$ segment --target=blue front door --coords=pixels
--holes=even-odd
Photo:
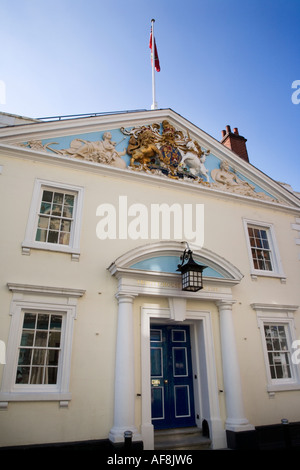
[[[150,336],[151,362],[151,391],[152,413],[152,422],[155,429],[160,429],[174,427],[194,426],[195,424],[193,385],[193,379],[191,355],[190,334],[189,326],[173,325],[174,326],[151,325]]]

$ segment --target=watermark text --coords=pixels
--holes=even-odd
[[[111,239],[130,239],[135,240],[139,239],[146,240],[186,240],[193,243],[201,248],[204,243],[204,204],[188,204],[174,203],[170,205],[166,203],[157,204],[153,203],[148,206],[141,203],[128,204],[127,196],[119,196],[118,206],[108,203],[101,204],[97,207],[96,214],[100,219],[96,227],[96,232],[97,236],[100,240]]]
[[[291,99],[293,104],[297,104],[296,105],[300,103],[300,80],[294,80],[291,87],[296,90],[292,93]]]

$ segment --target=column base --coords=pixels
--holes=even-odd
[[[251,424],[250,424],[246,418],[242,418],[240,419],[230,419],[226,420],[225,426],[227,443],[228,448],[237,450],[242,449],[257,449],[257,435],[255,427]]]
[[[251,431],[255,429],[255,427],[251,424],[249,423],[247,419],[239,419],[233,420],[227,419],[225,423],[225,429],[229,431],[238,432]]]
[[[154,450],[154,426],[150,423],[146,423],[141,425],[141,430],[144,447],[144,450]]]
[[[138,432],[137,428],[134,426],[126,426],[120,427],[114,426],[110,431],[108,438],[109,438],[110,442],[115,443],[123,443],[125,440],[124,434],[127,430],[132,432],[132,442],[138,441],[142,441],[142,437]]]

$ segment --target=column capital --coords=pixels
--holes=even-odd
[[[230,310],[232,310],[232,305],[236,303],[236,301],[235,300],[231,300],[221,299],[223,300],[218,300],[215,302],[219,310],[219,311],[227,309]]]
[[[137,297],[137,294],[124,292],[118,292],[115,296],[117,299],[119,303],[133,303],[134,298]]]

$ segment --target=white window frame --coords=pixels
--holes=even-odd
[[[70,253],[73,260],[78,260],[80,253],[80,240],[81,224],[83,204],[84,191],[83,187],[66,184],[40,179],[36,179],[34,187],[28,220],[25,234],[25,238],[22,244],[22,253],[26,255],[30,255],[30,249],[39,249],[59,252]],[[39,212],[43,190],[66,192],[71,193],[75,195],[75,201],[72,228],[69,245],[64,245],[53,243],[41,242],[35,240],[39,215]]]
[[[267,223],[255,220],[243,219],[244,229],[246,238],[248,253],[250,264],[250,272],[252,279],[256,280],[258,276],[273,277],[280,278],[282,283],[286,283],[286,276],[283,270],[278,247],[276,239],[274,227],[272,223]],[[256,269],[254,266],[249,236],[248,229],[249,225],[266,231],[270,248],[270,254],[273,270],[264,270]]]
[[[294,318],[294,313],[298,308],[298,306],[292,305],[257,304],[251,304],[252,308],[256,311],[258,328],[260,329],[266,372],[267,382],[267,391],[272,392],[288,390],[300,390],[300,370],[299,366],[293,362],[292,358],[294,351],[292,346],[296,338],[296,332]],[[266,341],[264,327],[267,324],[271,324],[284,326],[286,330],[290,356],[290,361],[291,377],[277,379],[271,377],[271,374]]]
[[[62,406],[66,406],[71,397],[69,389],[72,345],[74,322],[76,318],[77,304],[77,299],[83,295],[85,291],[83,290],[60,288],[55,288],[44,286],[33,286],[22,284],[17,284],[9,283],[8,287],[13,293],[10,312],[12,317],[6,352],[6,365],[4,366],[3,377],[0,392],[0,397],[1,407],[5,408],[10,401],[60,401]],[[22,335],[24,312],[44,313],[53,313],[63,315],[63,332],[61,340],[61,349],[59,363],[58,379],[56,384],[38,384],[34,385],[26,384],[16,384],[16,374],[17,368],[21,334]]]

